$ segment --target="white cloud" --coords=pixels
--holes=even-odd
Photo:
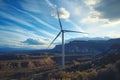
[[[99,23],[104,24],[108,22],[108,19],[102,19],[98,17],[93,17],[89,16],[80,20],[80,23],[89,24],[94,24],[92,23],[96,24]]]
[[[64,8],[59,8],[60,18],[66,19],[70,17],[70,13]]]
[[[116,20],[118,21],[109,21],[103,25],[101,26],[104,27],[118,27],[116,26],[120,25],[120,20]]]
[[[120,38],[120,32],[114,31],[109,31],[111,32],[107,33],[108,38],[109,37],[116,38]]]
[[[66,19],[70,17],[70,13],[64,8],[62,7],[58,9],[58,10],[60,17],[61,18]],[[45,0],[49,6],[55,9],[55,11],[53,11],[53,13],[51,15],[56,17],[57,19],[57,11],[56,10],[57,6],[52,3],[48,0]]]
[[[80,6],[81,7],[76,7],[74,10],[74,14],[76,15],[80,15],[80,14],[82,7]]]
[[[24,41],[21,42],[29,45],[42,45],[46,44],[46,43],[37,39],[29,38],[28,38]]]
[[[101,13],[98,12],[92,9],[93,10],[90,10],[88,15],[87,16],[87,17],[82,18],[80,21],[80,23],[89,24],[94,24],[92,23],[98,24],[99,23],[103,24],[108,23],[109,20],[108,19],[100,18],[101,14]]]
[[[84,0],[84,1],[88,6],[91,9],[89,10],[89,14],[87,16],[81,19],[80,21],[80,23],[87,24],[88,25],[88,24],[94,25],[94,24],[98,25],[99,27],[115,27],[118,26],[120,24],[120,20],[110,20],[109,18],[106,18],[106,17],[102,17],[105,16],[104,12],[101,11],[99,11],[99,8],[100,8],[100,10],[102,10],[106,12],[106,10],[109,10],[112,11],[112,12],[108,13],[108,15],[106,15],[107,17],[109,14],[112,14],[112,15],[109,16],[109,17],[114,17],[115,15],[112,14],[112,12],[115,12],[115,11],[110,10],[110,8],[108,9],[108,7],[106,5],[110,5],[110,2],[112,2],[112,1],[109,2],[109,1],[104,1],[104,0]],[[96,4],[98,4],[98,6],[97,6],[98,8],[97,9],[95,7]],[[114,6],[111,6],[111,9],[112,9],[112,7],[114,8],[114,6],[117,7],[117,6],[114,5]],[[106,10],[105,11],[103,7],[105,7]],[[120,13],[117,13],[117,15]],[[105,2],[105,4],[103,2]],[[116,9],[113,9],[116,10]],[[107,4],[107,3],[109,3]],[[104,6],[102,7],[102,6]],[[115,1],[116,2],[116,1]],[[119,3],[119,2],[118,2]],[[101,7],[100,6],[101,6]],[[105,7],[106,6],[106,7]],[[117,8],[118,9],[118,8]],[[98,10],[97,10],[98,9]],[[119,10],[118,10],[119,11]]]
[[[98,21],[98,18],[92,18],[89,16],[85,18],[80,21],[82,23],[87,24],[92,23]]]
[[[101,1],[99,0],[84,0],[85,4],[89,5],[90,6],[95,5]]]
[[[63,8],[59,8],[58,10],[60,17],[60,18],[64,19],[68,19],[70,16],[70,14],[65,8],[61,7]],[[55,10],[52,14],[52,16],[56,17],[57,19],[57,12]]]
[[[94,10],[90,10],[90,12],[89,12],[92,18],[93,17],[100,17],[101,15],[101,13]]]

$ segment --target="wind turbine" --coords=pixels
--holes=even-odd
[[[60,18],[60,16],[57,8],[57,14],[58,20],[60,27],[60,31],[50,44],[48,47],[50,47],[53,43],[59,36],[62,32],[62,69],[65,69],[65,52],[64,39],[64,33],[67,32],[72,32],[77,33],[88,34],[83,32],[77,31],[65,30],[63,29],[62,24]]]

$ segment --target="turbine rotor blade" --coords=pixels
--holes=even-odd
[[[59,13],[57,8],[57,15],[59,23],[61,29],[62,31],[62,26]]]
[[[58,37],[61,33],[61,31],[60,31],[50,44],[48,47],[49,48]]]
[[[78,31],[74,31],[68,30],[64,30],[64,32],[73,32],[78,33],[89,34],[84,32]]]

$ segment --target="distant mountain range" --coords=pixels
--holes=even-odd
[[[102,38],[87,38],[87,37],[83,39],[81,38],[75,39],[75,40],[73,39],[69,40],[68,43],[65,44],[65,52],[68,53],[74,53],[85,54],[89,53],[87,54],[97,54],[104,53],[110,51],[115,51],[116,47],[118,51],[118,48],[120,52],[120,38],[109,39],[108,37]],[[44,52],[57,53],[61,53],[61,45],[56,45],[53,49],[47,50],[46,49],[42,50],[31,50],[22,48],[18,48],[2,47],[0,49],[0,54],[4,54],[15,53],[40,53]]]
[[[26,53],[32,50],[28,49],[22,48],[17,48],[5,47],[0,47],[0,54],[5,54],[18,53],[25,53],[26,51]]]
[[[68,42],[76,40],[82,40],[86,41],[91,40],[108,40],[112,38],[106,37],[92,37],[94,38],[90,37],[92,38],[88,37],[82,37],[78,38],[72,38],[65,41]]]
[[[120,49],[120,38],[116,38],[116,39],[100,40],[78,40],[70,41],[69,43],[65,44],[65,52],[68,53],[79,53],[83,54],[87,53],[91,53],[94,54],[92,53],[98,54],[106,52],[109,50],[112,50],[110,49],[115,48]],[[61,53],[61,45],[56,45],[54,49],[50,50],[53,52]]]

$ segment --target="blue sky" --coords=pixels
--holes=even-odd
[[[74,33],[66,33],[65,36],[65,40],[72,39],[70,38],[89,37],[105,37],[116,38],[120,38],[120,1],[118,0],[108,0],[110,1],[104,0],[0,0],[0,47],[4,47],[21,48],[40,49],[45,49],[53,39],[58,33],[60,29],[56,15],[56,7],[57,7],[59,11],[62,24],[64,29],[74,30],[78,31],[82,31],[90,33],[89,35],[78,34]],[[61,37],[59,37],[56,41],[55,43],[60,43],[61,41]],[[55,44],[54,43],[51,47],[51,48],[55,46]]]

